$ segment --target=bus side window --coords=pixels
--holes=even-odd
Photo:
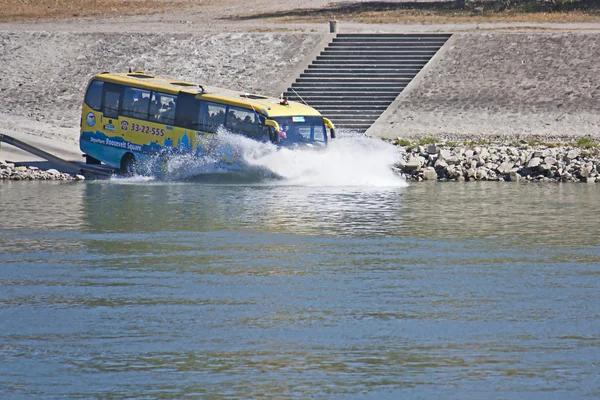
[[[90,83],[88,87],[85,99],[85,103],[91,108],[97,111],[101,111],[102,95],[103,81],[95,80]]]
[[[234,107],[229,107],[227,115],[226,125],[224,125],[235,133],[239,133],[252,138],[260,140],[262,139],[263,135],[262,129],[260,127],[260,121],[258,116],[254,110]]]
[[[201,130],[210,133],[215,133],[219,126],[224,126],[225,122],[225,118],[226,106],[221,104],[209,102],[201,102],[203,103],[201,107],[200,116]]]
[[[177,98],[172,95],[163,93],[153,92],[150,103],[149,116],[149,121],[157,122],[168,125],[174,125],[175,123],[176,104]]]
[[[120,98],[120,92],[108,90],[106,90],[104,97],[104,103],[103,112],[105,117],[110,118],[118,118],[119,114]]]
[[[123,105],[121,115],[128,117],[145,120],[148,118],[148,111],[150,99],[150,91],[131,87],[127,87],[124,91]]]

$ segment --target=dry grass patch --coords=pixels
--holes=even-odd
[[[144,15],[167,11],[176,8],[189,7],[191,3],[182,1],[142,1],[120,0],[0,0],[0,22],[29,21],[48,19],[64,19],[86,17],[115,17],[127,15]]]
[[[464,9],[456,9],[454,1],[433,1],[421,2],[415,1],[394,3],[375,1],[373,2],[335,4],[320,8],[293,9],[288,11],[237,16],[229,19],[240,20],[248,20],[271,19],[279,22],[296,23],[324,23],[333,19],[363,23],[409,23],[434,24],[470,22],[475,23],[508,22],[554,23],[600,22],[600,9],[565,9],[561,11],[551,10],[547,8],[530,3],[508,6],[509,2],[489,1],[471,3]]]

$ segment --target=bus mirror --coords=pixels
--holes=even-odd
[[[281,130],[279,125],[276,121],[267,119],[266,121],[265,119],[265,125],[269,127],[269,137],[271,142],[276,144],[280,142],[280,132]]]
[[[280,132],[281,130],[279,125],[276,121],[268,119],[266,120],[265,121],[265,125],[268,126],[272,127],[274,128],[276,132]]]
[[[325,124],[330,130],[330,136],[333,140],[336,136],[335,135],[335,127],[333,123],[328,119],[327,118],[323,118]]]
[[[270,139],[272,143],[276,144],[280,143],[280,132],[274,128],[273,127],[269,127],[271,133],[270,135]]]

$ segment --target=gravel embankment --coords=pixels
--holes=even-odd
[[[554,147],[554,144],[530,146],[523,145],[493,144],[460,145],[446,142],[438,144],[434,143],[404,147],[405,153],[396,167],[398,172],[408,180],[417,181],[427,180],[474,181],[517,181],[521,180],[551,182],[585,182],[589,183],[600,182],[600,151],[597,143],[585,142],[594,148],[583,148],[569,145]]]
[[[8,163],[3,160],[0,160],[0,180],[13,180],[17,181],[24,180],[41,180],[64,181],[81,181],[85,180],[85,176],[78,174],[71,174],[63,173],[55,169],[42,170],[34,166],[18,166],[13,163]]]

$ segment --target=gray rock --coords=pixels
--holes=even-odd
[[[571,150],[566,154],[565,159],[569,160],[573,160],[580,156],[580,152],[577,150]]]
[[[459,162],[459,161],[458,157],[454,156],[449,156],[451,157],[445,158],[445,161],[449,164],[458,164]]]
[[[539,157],[535,157],[530,159],[527,165],[527,168],[535,168],[539,166],[541,162],[541,160]]]
[[[444,159],[446,160],[451,157],[452,157],[452,154],[450,150],[442,149],[439,153],[439,157]]]
[[[75,179],[79,181],[81,181],[85,180],[85,176],[81,175],[82,174],[77,174],[76,176],[75,174]]]
[[[433,143],[428,146],[426,151],[427,151],[428,154],[436,154],[440,151],[439,150],[436,144]]]
[[[592,171],[592,169],[588,164],[581,169],[579,174],[582,178],[586,178],[589,177]]]
[[[476,170],[475,177],[478,180],[487,180],[488,176],[487,170],[483,168],[479,168]]]
[[[556,152],[552,149],[544,149],[542,153],[542,157],[544,157],[544,158],[553,156],[555,153]]]
[[[518,182],[521,180],[521,176],[515,171],[511,171],[508,176],[509,180],[509,181],[514,182]]]
[[[420,157],[414,157],[414,156],[409,158],[409,159],[404,166],[403,169],[407,171],[419,171],[421,167],[422,163]]]
[[[507,162],[502,163],[497,169],[498,172],[502,174],[506,174],[510,172],[514,166],[514,163],[509,161],[505,161]]]
[[[434,168],[430,167],[427,167],[423,172],[423,179],[426,180],[432,180],[436,181],[438,178],[438,176]]]
[[[490,153],[487,148],[483,147],[478,153],[480,157],[484,160],[488,160],[487,159],[490,155]]]
[[[448,166],[448,163],[442,158],[438,158],[436,162],[435,163],[435,168],[444,169],[442,170],[447,170]]]
[[[550,170],[552,167],[552,165],[544,163],[538,166],[538,170],[542,172],[546,172]]]
[[[557,164],[557,159],[551,156],[549,156],[544,158],[544,163],[552,165]]]
[[[49,169],[45,172],[48,174],[55,177],[60,177],[61,175],[61,174],[58,170],[54,169]]]
[[[468,159],[472,158],[474,154],[473,150],[471,150],[469,149],[464,152],[465,157]]]

